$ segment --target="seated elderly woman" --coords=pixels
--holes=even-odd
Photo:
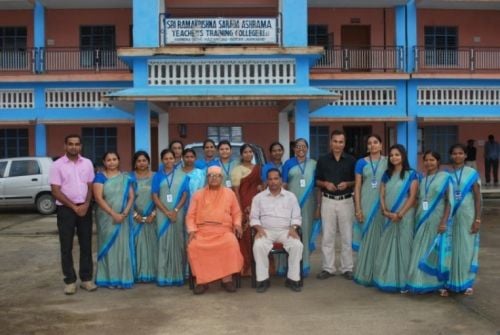
[[[241,254],[237,238],[241,236],[241,222],[242,216],[236,196],[232,190],[222,185],[223,178],[222,169],[218,166],[208,167],[207,179],[207,186],[196,192],[192,198],[186,218],[187,229],[189,236],[187,251],[192,272],[196,279],[196,284],[193,294],[203,294],[208,288],[208,283],[221,279],[223,288],[228,292],[236,292],[236,287],[232,280],[232,275],[241,271],[243,264],[243,258]]]

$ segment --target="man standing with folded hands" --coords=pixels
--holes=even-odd
[[[352,227],[354,216],[353,190],[355,178],[354,171],[356,162],[354,157],[348,154],[344,153],[345,144],[345,134],[339,130],[335,130],[331,133],[330,142],[330,146],[331,152],[319,159],[316,168],[316,184],[321,190],[321,214],[323,234],[321,247],[322,255],[322,270],[317,276],[317,278],[323,280],[335,275],[336,271],[335,262],[335,239],[337,227],[339,228],[342,247],[341,246],[340,270],[345,279],[352,280],[353,276],[352,237]]]

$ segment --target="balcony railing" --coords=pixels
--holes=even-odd
[[[427,48],[423,46],[419,46],[414,48],[415,66],[415,72],[429,72],[466,71],[471,72],[494,71],[492,72],[500,71],[500,47],[463,47],[451,49],[445,49]]]
[[[378,46],[364,47],[342,47],[338,46],[325,49],[325,53],[321,59],[315,64],[314,69],[325,69],[333,71],[358,72],[367,72],[371,71],[380,72],[400,72],[404,70],[404,51],[403,47],[396,46],[376,47]]]
[[[100,72],[101,71],[128,71],[130,67],[117,57],[117,49],[91,49],[69,48],[34,48],[26,50],[14,50],[0,51],[0,73],[23,72],[40,73],[82,71]]]

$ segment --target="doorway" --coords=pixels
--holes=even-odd
[[[341,44],[344,55],[343,71],[365,72],[370,71],[371,67],[370,51],[371,41],[371,27],[368,25],[343,25],[341,28]]]
[[[357,159],[365,156],[367,152],[366,143],[367,138],[372,132],[372,126],[349,126],[343,128],[345,133],[346,141],[345,153],[346,152],[352,155]]]

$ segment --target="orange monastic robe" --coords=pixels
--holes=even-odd
[[[243,266],[243,257],[240,251],[239,245],[233,231],[235,226],[241,226],[242,214],[236,196],[232,190],[223,186],[216,190],[210,190],[208,186],[195,193],[191,200],[186,218],[187,232],[196,232],[195,237],[188,245],[188,257],[192,272],[196,279],[197,284],[204,284],[240,272]]]

